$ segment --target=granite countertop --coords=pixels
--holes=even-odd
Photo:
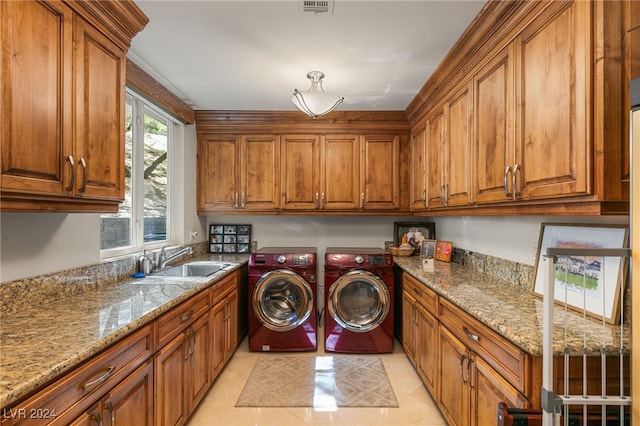
[[[527,353],[536,356],[541,356],[543,351],[543,304],[542,299],[534,295],[528,290],[510,283],[473,270],[458,264],[435,261],[435,272],[423,272],[420,257],[402,257],[394,256],[394,263],[422,283],[467,312],[478,320],[510,341]],[[581,315],[573,311],[566,311],[557,304],[554,309],[554,353],[558,355],[564,353],[565,345],[570,354],[581,355],[584,347],[588,354],[600,354],[600,348],[605,346],[607,353],[619,355],[620,336],[623,336],[624,350],[628,352],[630,344],[630,329],[626,326],[603,324],[599,321]],[[567,323],[566,344],[564,329]]]
[[[106,286],[2,316],[0,328],[0,407],[5,407],[33,391],[137,329],[149,323],[178,304],[217,282],[247,262],[249,256],[229,255],[207,255],[188,260],[221,260],[234,265],[207,277],[175,277],[149,276],[139,279],[131,279],[113,286]]]

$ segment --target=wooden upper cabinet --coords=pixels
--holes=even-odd
[[[591,2],[576,1],[560,8],[551,6],[527,26],[515,40],[516,62],[519,68],[516,72],[516,123],[519,123],[516,135],[516,151],[511,173],[513,183],[511,190],[515,198],[532,199],[590,194],[591,189],[589,182],[590,154],[591,74],[592,55]]]
[[[65,158],[73,151],[72,127],[73,11],[62,3],[25,2],[9,1],[0,3],[2,24],[1,33],[3,50],[0,55],[2,75],[1,127],[2,147],[2,195],[9,193],[45,194],[63,196],[69,193],[68,187],[71,179],[70,166]]]
[[[75,180],[74,191],[77,196],[118,200],[124,199],[124,137],[125,101],[124,97],[126,61],[125,53],[99,31],[77,16],[75,30],[76,44],[74,65],[76,113],[75,148]]]
[[[475,180],[473,195],[475,202],[480,203],[507,201],[512,198],[510,191],[511,185],[507,180],[514,163],[514,110],[513,45],[509,45],[501,51],[479,70],[473,79],[474,101],[473,123],[474,127],[474,174]]]
[[[320,162],[321,179],[320,196],[320,209],[332,210],[337,209],[353,210],[361,207],[361,195],[359,189],[360,182],[359,157],[359,135],[327,135],[321,137]]]
[[[357,135],[284,135],[282,148],[283,186],[283,208],[294,210],[320,210],[355,209],[360,205],[359,182],[359,140]]]
[[[444,193],[445,186],[443,172],[443,153],[446,148],[447,130],[447,109],[443,107],[436,110],[428,119],[426,129],[426,175],[427,179],[426,186],[426,198],[428,207],[433,208],[444,207],[445,204]]]
[[[146,18],[132,2],[122,2],[112,10],[107,6],[69,1],[1,2],[0,7],[2,49],[0,63],[2,71],[1,134],[2,164],[1,197],[2,211],[116,211],[124,196],[124,115],[125,53],[132,36],[146,24]]]
[[[280,202],[280,137],[276,135],[234,135],[198,134],[198,210],[255,210],[279,208]]]
[[[360,137],[360,187],[361,191],[360,198],[360,207],[364,209],[398,209],[400,205],[400,179],[399,172],[400,162],[399,158],[400,152],[400,137],[396,135],[384,135],[378,136],[366,135]]]
[[[240,158],[241,162],[240,187],[240,207],[249,210],[276,209],[280,207],[280,135],[242,135],[240,139]]]
[[[472,124],[472,99],[470,85],[467,84],[451,98],[447,105],[448,111],[448,129],[442,153],[443,192],[444,206],[458,206],[471,204],[471,146]]]
[[[320,137],[316,135],[282,135],[282,205],[284,209],[317,209],[320,205],[320,196],[319,192],[320,180]]]
[[[235,208],[236,192],[236,176],[240,174],[237,157],[237,137],[233,135],[199,134],[197,151],[198,177],[197,204],[199,210],[231,210]]]
[[[425,210],[427,208],[426,199],[426,126],[422,124],[412,133],[411,140],[411,166],[410,193],[410,210],[415,211]]]

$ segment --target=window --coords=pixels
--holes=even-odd
[[[174,123],[172,118],[133,92],[127,90],[125,110],[125,199],[117,213],[101,215],[101,242],[102,258],[141,251],[145,248],[160,245],[171,239],[170,224],[170,171],[169,164]]]

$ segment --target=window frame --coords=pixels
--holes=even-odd
[[[104,260],[160,248],[164,246],[176,244],[177,230],[174,215],[177,210],[174,208],[177,178],[175,170],[176,147],[184,124],[131,88],[127,86],[125,90],[125,102],[131,102],[133,107],[132,161],[131,172],[132,203],[131,214],[130,245],[100,250],[100,259]],[[144,242],[144,124],[144,114],[167,123],[167,171],[168,175],[167,184],[166,239]]]

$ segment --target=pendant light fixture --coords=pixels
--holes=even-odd
[[[291,99],[293,104],[299,109],[314,119],[320,116],[328,113],[335,109],[339,104],[343,102],[344,98],[329,94],[324,92],[322,85],[322,80],[325,76],[323,72],[317,71],[312,71],[307,74],[307,78],[311,81],[311,86],[308,91],[302,92],[295,89]]]

